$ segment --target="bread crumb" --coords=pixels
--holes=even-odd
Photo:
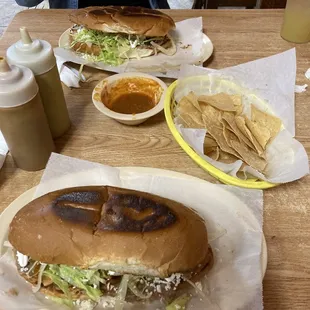
[[[6,295],[13,296],[18,296],[19,293],[17,289],[15,288],[10,288],[6,293],[8,294]]]

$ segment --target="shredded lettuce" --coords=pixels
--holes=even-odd
[[[166,310],[185,310],[187,304],[191,298],[191,297],[185,294],[183,294],[177,298],[170,304],[166,307]]]
[[[122,34],[104,33],[100,31],[80,27],[72,36],[73,39],[71,47],[78,43],[94,44],[100,47],[99,55],[85,55],[90,61],[97,62],[103,62],[110,65],[117,66],[123,63],[127,57],[127,52],[139,46],[144,45],[150,45],[150,42],[154,41],[158,41],[164,39],[161,37],[147,37],[143,36]]]
[[[115,305],[114,309],[117,310],[123,310],[123,309],[125,305],[126,294],[127,294],[128,283],[130,279],[130,275],[124,275],[122,278],[117,294],[116,299]]]
[[[99,286],[99,282],[103,280],[100,276],[99,271],[95,270],[85,270],[74,267],[71,267],[63,265],[49,265],[49,269],[53,274],[58,276],[66,282],[85,291],[89,298],[97,302],[102,295],[102,293],[98,287]]]
[[[68,302],[70,306],[74,306],[73,305],[71,297],[69,290],[69,286],[67,282],[63,280],[58,276],[55,274],[50,270],[45,270],[43,273],[43,275],[49,277],[53,282],[56,285],[63,291],[67,298]]]
[[[69,306],[67,307],[72,308],[73,306],[72,300],[68,299],[60,298],[53,296],[48,296],[47,298],[52,301],[59,304]]]

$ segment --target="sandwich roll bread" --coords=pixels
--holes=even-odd
[[[172,18],[166,14],[156,10],[146,8],[138,7],[114,6],[108,6],[106,7],[89,7],[73,11],[69,16],[70,21],[74,23],[74,24],[83,25],[88,28],[101,31],[107,33],[119,33],[141,35],[149,37],[160,36],[165,36],[171,30],[175,28],[175,24]]]

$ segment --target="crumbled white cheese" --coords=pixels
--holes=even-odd
[[[74,303],[75,306],[78,306],[78,309],[81,310],[93,310],[96,306],[96,305],[93,301],[89,300],[76,300]]]
[[[197,288],[201,291],[203,290],[201,282],[196,282],[195,284]]]
[[[37,237],[39,240],[42,239],[42,235],[41,237],[40,233]]]
[[[28,264],[28,256],[24,255],[21,253],[17,251],[16,253],[17,259],[19,266],[23,268],[27,266]]]
[[[20,271],[22,272],[26,272],[30,269],[26,267],[27,268],[20,268]]]
[[[171,289],[171,285],[166,285],[165,288],[166,291],[169,291]]]
[[[151,292],[149,293],[153,293],[156,292],[161,294],[163,289],[167,291],[172,290],[176,290],[176,289],[182,281],[183,279],[183,275],[179,273],[175,273],[170,276],[171,277],[160,279],[162,278],[157,277],[153,278],[146,278],[145,280],[141,279],[139,281],[142,285],[144,282],[149,289],[150,287]]]
[[[105,296],[101,298],[99,304],[104,308],[114,308],[115,304],[116,301],[114,297],[106,296]]]

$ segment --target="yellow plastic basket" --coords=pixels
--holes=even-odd
[[[271,183],[264,181],[253,179],[243,180],[229,175],[220,170],[209,163],[199,156],[183,138],[176,128],[173,120],[174,118],[174,112],[176,107],[173,98],[174,92],[177,85],[178,81],[174,81],[169,87],[166,94],[164,105],[164,109],[166,121],[171,132],[174,137],[179,144],[186,153],[201,167],[214,177],[225,184],[254,189],[265,189],[274,187],[280,184]]]

